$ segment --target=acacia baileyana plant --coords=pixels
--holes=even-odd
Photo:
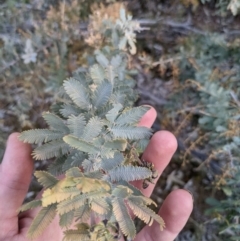
[[[60,218],[59,224],[64,230],[64,241],[85,240],[110,241],[119,239],[122,234],[130,240],[136,236],[136,228],[129,211],[149,225],[155,220],[159,223],[161,230],[164,226],[164,222],[161,217],[151,210],[148,206],[152,204],[156,205],[151,199],[144,196],[142,192],[130,184],[131,181],[142,180],[145,188],[157,175],[153,165],[144,161],[139,157],[146,147],[152,134],[151,129],[137,125],[142,116],[148,111],[149,107],[132,107],[137,98],[137,94],[133,88],[135,83],[131,78],[126,75],[127,55],[121,51],[111,51],[106,47],[103,54],[99,49],[96,53],[96,59],[98,63],[90,67],[88,71],[77,70],[72,77],[64,81],[61,101],[54,106],[54,113],[44,112],[43,117],[49,126],[49,129],[35,129],[22,132],[19,138],[25,142],[33,144],[41,144],[33,152],[33,157],[37,160],[54,159],[53,163],[49,166],[48,171],[36,171],[35,175],[44,188],[42,198],[23,205],[19,211],[23,211],[40,206],[41,209],[33,221],[28,232],[29,238],[35,238],[41,234],[45,228],[49,225],[57,214]],[[58,178],[58,174],[64,174],[63,178]]]

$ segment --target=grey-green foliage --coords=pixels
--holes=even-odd
[[[57,106],[56,113],[47,112],[42,115],[48,124],[50,129],[40,129],[24,131],[20,136],[20,140],[32,144],[44,143],[33,150],[34,159],[43,160],[50,158],[57,158],[51,165],[48,172],[39,172],[35,174],[41,184],[46,188],[42,197],[42,209],[30,227],[29,236],[33,238],[39,235],[56,214],[60,214],[60,227],[69,227],[74,220],[78,220],[77,229],[66,230],[64,240],[76,240],[82,237],[86,240],[90,240],[94,237],[98,240],[103,240],[104,236],[108,240],[113,240],[113,229],[120,235],[120,231],[129,238],[134,238],[136,234],[135,226],[130,216],[126,202],[129,202],[129,206],[137,216],[150,225],[154,219],[163,227],[164,223],[162,219],[147,207],[152,201],[142,195],[140,190],[136,196],[136,190],[127,183],[131,181],[151,178],[153,174],[152,170],[142,166],[138,156],[142,153],[141,142],[147,140],[151,135],[151,129],[138,126],[138,122],[150,107],[133,107],[133,101],[137,97],[132,95],[133,91],[124,91],[130,89],[134,82],[119,72],[119,68],[124,70],[126,57],[117,53],[109,58],[101,53],[108,61],[108,66],[102,63],[93,65],[89,70],[83,74],[76,73],[70,78],[64,81],[65,98]],[[94,228],[85,223],[89,217],[91,213],[100,218],[99,222],[94,223]],[[35,202],[23,206],[22,210],[38,206],[39,202]],[[65,173],[65,178],[60,180],[53,175]],[[131,153],[135,153],[131,159],[128,158]],[[43,223],[39,222],[44,214]],[[102,222],[108,223],[102,227]],[[115,67],[109,63],[115,63]],[[100,230],[107,230],[101,233]],[[134,205],[138,201],[138,206]]]
[[[239,216],[239,159],[240,153],[239,149],[240,141],[239,121],[240,113],[239,101],[240,87],[239,81],[240,77],[239,59],[240,49],[239,44],[228,42],[222,35],[212,34],[208,36],[198,36],[190,38],[181,49],[180,54],[184,56],[179,65],[181,70],[179,82],[182,89],[172,96],[168,106],[169,113],[177,118],[176,114],[180,109],[182,117],[191,113],[195,119],[195,123],[192,127],[192,136],[196,135],[206,136],[206,138],[199,148],[197,144],[189,152],[189,159],[200,162],[204,162],[200,166],[210,177],[212,176],[217,189],[221,189],[226,196],[222,200],[218,200],[208,199],[208,203],[212,206],[208,212],[218,217],[220,226],[218,226],[221,237],[230,238],[228,233],[231,229],[231,238],[240,236],[240,227],[234,222]],[[194,151],[198,152],[200,147],[202,153],[207,156],[202,160],[194,155]],[[190,62],[185,56],[191,56]],[[185,140],[186,136],[181,136],[180,139]],[[195,141],[194,136],[192,140]]]
[[[217,10],[217,14],[219,14],[223,16],[226,16],[230,10],[233,15],[235,16],[239,13],[240,7],[240,1],[238,0],[219,0],[215,1],[209,0],[200,0],[202,4],[210,3],[214,3],[215,6]]]

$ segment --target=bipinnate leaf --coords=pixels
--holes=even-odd
[[[74,216],[75,214],[76,220],[76,221],[81,220],[82,222],[89,221],[89,219],[91,215],[91,210],[88,204],[88,203],[75,210]]]
[[[74,241],[78,240],[85,241],[91,241],[90,238],[89,232],[88,230],[89,228],[84,229],[86,230],[82,229],[73,229],[64,231],[64,237],[63,241]]]
[[[81,152],[77,150],[74,150],[70,153],[72,154],[69,154],[65,160],[66,161],[62,164],[62,168],[63,172],[65,172],[74,167],[78,168],[82,165],[83,161],[87,158],[88,154],[86,153]]]
[[[154,206],[158,206],[157,205],[152,199],[142,195],[140,197],[140,195],[138,196],[134,195],[136,196],[130,195],[132,196],[128,197],[128,201],[129,200],[134,203],[140,205],[151,205],[153,204]]]
[[[76,187],[83,193],[87,193],[102,190],[106,191],[110,191],[111,188],[109,183],[105,181],[91,178],[87,177],[80,177],[75,179],[76,181]]]
[[[137,141],[135,145],[135,147],[139,152],[143,152],[145,150],[149,143],[149,139],[141,139]]]
[[[86,124],[86,122],[85,118],[83,114],[81,114],[77,116],[72,115],[68,118],[67,123],[67,125],[70,130],[71,134],[79,138],[82,136],[84,128]]]
[[[100,133],[102,129],[103,125],[103,121],[98,117],[92,117],[87,124],[84,129],[83,134],[81,138],[83,140],[87,142],[92,142],[94,138],[96,138]]]
[[[55,176],[57,176],[63,174],[63,166],[65,162],[66,158],[65,156],[61,156],[61,157],[56,158],[48,167],[47,169],[49,173],[50,173]]]
[[[108,148],[115,149],[113,150],[125,151],[125,150],[127,146],[127,141],[124,139],[116,139],[114,140],[105,142],[104,146]]]
[[[46,121],[50,128],[51,129],[55,130],[59,132],[61,132],[68,135],[69,131],[68,127],[67,127],[62,119],[56,115],[49,112],[44,112],[42,116],[43,116],[44,120]]]
[[[105,196],[106,196],[106,192],[102,191],[97,191],[93,192],[87,193],[79,195],[78,195],[70,199],[65,200],[59,203],[57,207],[58,213],[61,215],[68,212],[72,210],[76,210],[80,208],[81,206],[85,205],[85,204],[88,200],[89,199],[101,198]]]
[[[152,135],[151,131],[152,130],[146,127],[128,126],[125,125],[123,126],[116,125],[109,129],[113,134],[116,139],[119,138],[132,140],[136,140],[144,138],[148,138]]]
[[[46,129],[35,129],[31,130],[23,131],[19,136],[19,140],[23,141],[24,143],[35,144],[40,144],[44,142],[47,142],[55,140],[60,139],[62,138],[64,134],[62,132]]]
[[[108,120],[113,123],[114,123],[115,120],[119,113],[119,112],[123,107],[122,105],[118,103],[119,104],[114,104],[112,109],[109,111],[108,112],[106,115],[107,120]]]
[[[71,147],[61,140],[57,140],[45,144],[36,148],[33,152],[33,157],[37,160],[45,160],[50,158],[57,157],[61,156],[70,152],[71,148]]]
[[[66,92],[70,97],[75,104],[79,107],[84,110],[89,110],[90,108],[90,101],[89,97],[88,92],[82,84],[78,81],[73,78],[69,78],[68,80],[64,81],[64,83],[63,85]]]
[[[74,105],[68,104],[63,104],[61,109],[59,111],[62,116],[66,118],[67,118],[72,115],[77,116],[81,113],[80,112],[79,108]]]
[[[145,179],[151,176],[152,174],[152,173],[148,168],[142,167],[129,166],[131,165],[127,166],[120,166],[110,170],[108,174],[112,182],[117,181],[123,180],[126,181],[131,181]]]
[[[94,171],[86,173],[84,173],[85,177],[96,179],[102,179],[104,175],[102,171],[100,170],[96,171]]]
[[[124,158],[123,154],[119,152],[115,152],[113,158],[106,158],[102,159],[101,163],[100,164],[101,168],[106,171],[108,171],[118,166],[119,165],[120,165],[124,162]]]
[[[22,205],[18,210],[19,212],[23,212],[28,210],[31,209],[38,207],[42,205],[42,201],[40,200],[34,200],[32,201],[31,201],[27,203]]]
[[[107,68],[108,64],[109,66],[109,61],[104,54],[99,51],[97,55],[96,54],[96,59],[99,64],[104,68]]]
[[[165,226],[164,220],[162,218],[149,208],[145,206],[141,205],[139,205],[129,200],[127,202],[129,207],[131,208],[134,214],[135,215],[143,221],[150,226],[151,226],[154,220],[159,223],[160,227],[160,231],[161,229],[162,231]]]
[[[119,55],[115,55],[117,56],[113,56],[111,60],[111,65],[115,68],[117,69],[122,63],[123,60],[121,56]]]
[[[84,175],[83,174],[78,167],[74,167],[69,169],[68,169],[65,174],[67,178],[68,177],[83,177]]]
[[[93,105],[96,109],[101,108],[105,106],[109,100],[111,96],[113,88],[112,84],[109,82],[105,81],[98,85],[98,86],[94,93],[93,98]]]
[[[116,124],[121,125],[137,124],[143,116],[149,109],[150,111],[150,107],[145,106],[142,106],[138,107],[134,107],[130,109],[124,110],[118,117],[115,121]]]
[[[58,186],[55,186],[57,187],[51,189],[47,189],[43,192],[42,199],[42,206],[45,207],[46,207],[51,204],[58,203],[69,198],[75,197],[76,196],[80,194],[80,191],[76,187],[62,188]]]
[[[64,137],[63,140],[73,148],[75,148],[81,151],[91,154],[96,154],[100,152],[100,151],[99,147],[94,146],[92,143],[89,143],[81,139],[75,137],[71,135],[68,135]]]
[[[109,209],[109,204],[103,199],[95,199],[97,200],[93,200],[91,203],[91,209],[98,214],[103,215],[107,213],[108,213]]]
[[[136,229],[133,221],[130,216],[127,208],[123,199],[115,198],[112,200],[113,212],[115,217],[120,227],[120,228],[124,235],[131,239],[134,239],[136,235]]]
[[[105,71],[103,67],[98,64],[93,65],[90,69],[90,75],[94,83],[99,84],[103,82],[104,80],[105,75]]]
[[[71,211],[62,215],[60,215],[59,225],[63,228],[66,228],[64,227],[68,228],[72,223],[74,219],[74,211]]]
[[[116,76],[116,74],[114,70],[113,66],[109,65],[110,66],[107,66],[105,73],[106,77],[111,84],[114,84],[114,80]]]
[[[133,192],[130,188],[129,188],[125,186],[121,185],[118,185],[112,192],[112,194],[116,197],[123,199],[124,199],[134,193]]]
[[[140,189],[137,188],[128,182],[126,181],[121,180],[123,181],[119,181],[118,183],[119,185],[123,185],[123,186],[127,187],[133,191],[133,195],[138,196],[143,196],[143,194]]]
[[[38,180],[38,182],[42,185],[43,185],[44,188],[51,188],[57,184],[59,180],[49,173],[45,171],[36,171],[34,174]]]
[[[37,238],[52,221],[54,218],[56,214],[56,205],[54,204],[42,208],[34,219],[28,231],[28,235],[27,233],[28,238],[33,239]]]

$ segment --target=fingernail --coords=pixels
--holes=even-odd
[[[194,198],[193,194],[190,190],[186,189],[183,190],[187,191],[190,195],[191,193],[191,196],[194,203]]]

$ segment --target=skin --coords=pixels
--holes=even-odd
[[[23,143],[18,140],[19,133],[13,133],[8,138],[6,151],[0,169],[0,241],[29,241],[26,235],[28,229],[33,219],[38,211],[37,209],[31,210],[18,215],[17,210],[21,205],[27,193],[33,170],[33,162],[31,156],[31,146]],[[146,226],[137,236],[134,241],[173,241],[185,225],[192,211],[193,205],[193,200],[191,194],[185,190],[178,189],[173,191],[168,195],[159,211],[159,215],[163,218],[166,224],[166,228],[161,232],[158,224],[154,222],[152,226]],[[161,174],[170,161],[177,147],[177,143],[176,139],[170,132],[164,131],[159,131],[153,135],[150,142],[143,155],[144,160],[152,162],[157,170]],[[42,235],[34,241],[61,241],[63,237],[62,232],[58,224],[58,217],[56,217],[52,223],[47,227]],[[152,107],[143,117],[138,125],[142,126],[151,127],[156,117],[156,112]],[[149,197],[154,189],[154,185],[150,184],[148,188],[143,190],[144,195]],[[134,185],[141,189],[141,182],[135,182]]]

